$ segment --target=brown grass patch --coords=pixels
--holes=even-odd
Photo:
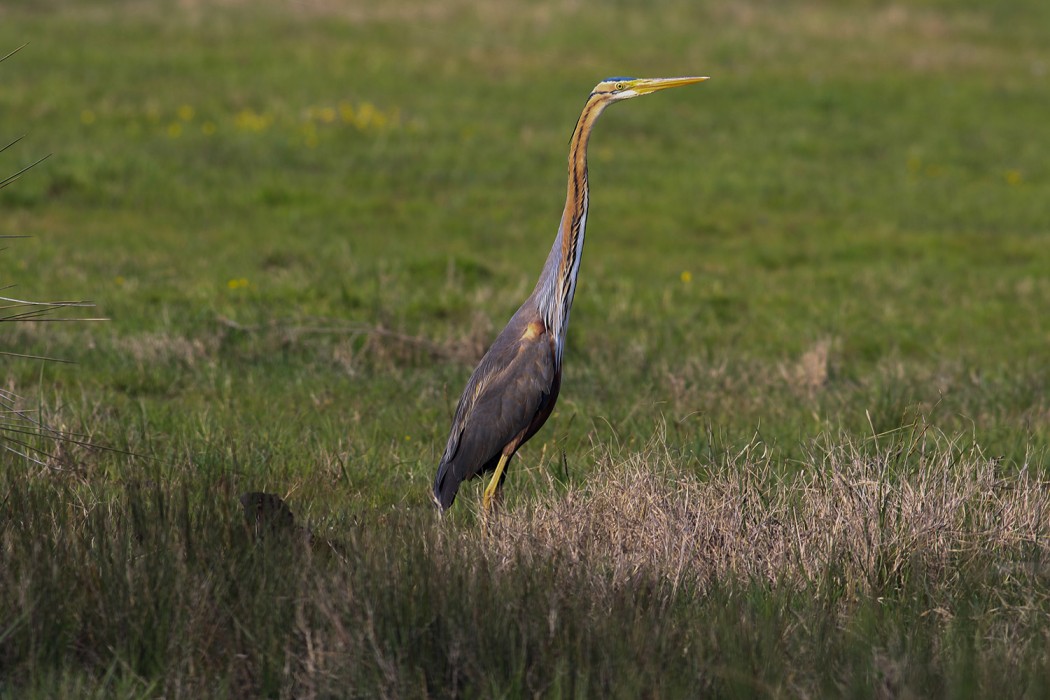
[[[785,379],[798,390],[807,394],[812,394],[826,385],[830,374],[830,357],[833,346],[832,340],[822,339],[816,342],[800,356],[797,362],[782,367],[781,372]]]
[[[616,580],[627,580],[646,572],[704,589],[714,581],[729,579],[756,580],[788,585],[829,584],[857,594],[876,594],[912,576],[922,576],[933,585],[947,583],[959,562],[985,557],[1022,568],[1050,557],[1050,484],[1032,475],[1027,467],[1008,473],[976,449],[961,453],[946,437],[928,438],[924,432],[912,441],[882,448],[850,443],[819,449],[797,473],[784,475],[763,446],[754,443],[721,466],[710,466],[697,473],[683,472],[678,459],[659,438],[644,452],[621,457],[605,456],[586,484],[530,507],[504,513],[495,525],[500,535],[493,540],[505,553],[522,548],[543,552],[556,549],[581,562],[603,562]]]
[[[219,339],[215,337],[206,338],[198,337],[193,338],[177,336],[164,332],[149,332],[118,339],[116,350],[135,362],[140,367],[175,363],[188,367],[192,367],[214,355],[219,345]]]

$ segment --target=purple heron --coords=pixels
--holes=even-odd
[[[469,379],[457,407],[445,451],[441,459],[433,488],[433,498],[442,511],[451,506],[462,482],[489,471],[494,473],[484,492],[483,507],[487,514],[505,476],[505,467],[515,452],[543,426],[553,409],[559,393],[566,333],[581,260],[588,209],[587,145],[594,125],[605,108],[615,102],[702,81],[707,77],[688,77],[645,79],[614,77],[601,81],[589,95],[569,143],[567,196],[558,232],[535,287],[487,351]]]

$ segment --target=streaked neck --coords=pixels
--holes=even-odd
[[[569,149],[567,195],[558,233],[536,287],[534,294],[548,329],[552,330],[555,336],[559,364],[582,257],[588,207],[587,151],[590,134],[597,119],[609,103],[602,95],[592,94],[585,105],[572,136]]]

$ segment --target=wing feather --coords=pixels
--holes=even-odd
[[[537,416],[548,406],[555,380],[555,357],[549,336],[545,331],[538,334],[525,332],[528,324],[518,318],[523,314],[519,311],[489,349],[469,379],[458,405],[434,485],[435,498],[443,509],[450,506],[462,482],[494,467],[504,448],[530,428]]]

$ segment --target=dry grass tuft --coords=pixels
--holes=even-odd
[[[783,375],[791,385],[804,392],[812,394],[826,385],[830,374],[830,366],[829,359],[832,348],[832,341],[825,339],[821,339],[803,353],[795,364],[781,368]]]
[[[218,338],[194,338],[180,337],[164,332],[148,332],[119,339],[116,350],[142,367],[174,363],[187,367],[192,367],[215,354],[219,344]]]
[[[501,535],[493,539],[503,555],[521,549],[539,552],[558,550],[576,561],[607,566],[613,580],[623,581],[648,573],[705,590],[714,582],[730,579],[761,581],[798,587],[826,583],[850,594],[877,595],[918,575],[931,585],[948,584],[957,565],[972,560],[997,561],[1023,568],[1034,562],[1050,560],[1050,484],[1032,476],[1027,467],[1008,474],[977,450],[961,453],[947,438],[927,439],[924,433],[911,442],[873,450],[853,443],[818,449],[797,473],[782,475],[764,447],[754,443],[726,463],[697,474],[683,474],[678,460],[658,438],[645,452],[621,457],[605,456],[587,483],[562,497],[545,499],[533,508],[504,513],[496,525]]]

